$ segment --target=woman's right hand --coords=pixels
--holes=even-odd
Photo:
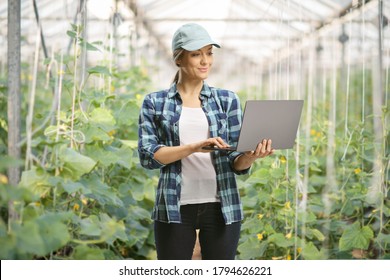
[[[218,137],[214,138],[209,138],[205,140],[198,142],[181,146],[172,146],[170,147],[166,146],[162,147],[155,152],[154,157],[157,161],[164,165],[169,164],[178,160],[180,160],[192,154],[192,153],[201,152],[206,153],[212,151],[201,148],[208,146],[216,146],[220,148],[226,148],[230,146],[224,142],[222,138]]]
[[[212,138],[209,138],[205,140],[195,143],[191,144],[192,146],[193,152],[211,152],[212,150],[203,149],[203,147],[212,146],[214,146],[220,148],[226,148],[231,147],[226,143],[225,143],[223,139],[220,137],[216,137]]]

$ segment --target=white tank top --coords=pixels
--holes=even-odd
[[[194,153],[187,157],[181,160],[182,164],[182,176],[181,197],[180,199],[181,205],[212,202],[218,202],[216,174],[211,158],[211,153],[200,153]],[[182,107],[182,111],[179,122],[179,130],[180,144],[184,145],[204,140],[209,137],[209,127],[206,115],[201,108]]]

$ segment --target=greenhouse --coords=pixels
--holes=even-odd
[[[0,133],[0,260],[157,260],[154,211],[162,211],[156,201],[162,198],[171,203],[168,188],[163,195],[157,187],[166,167],[143,168],[140,128],[144,126],[143,109],[151,93],[169,88],[180,65],[172,52],[172,39],[176,30],[187,23],[195,23],[205,28],[220,47],[213,47],[213,66],[207,79],[207,85],[234,93],[239,99],[240,112],[248,100],[304,100],[303,108],[293,148],[276,150],[267,156],[255,160],[245,174],[234,176],[242,209],[238,241],[234,259],[239,260],[303,260],[390,259],[390,113],[389,109],[390,73],[390,0],[382,0],[61,0],[2,0],[0,6]],[[202,259],[201,233],[198,229],[192,259]],[[177,204],[171,204],[162,215],[171,217]],[[221,151],[203,153],[228,158]],[[226,113],[226,123],[234,123],[233,117]],[[233,164],[248,154],[238,154]],[[221,188],[217,177],[218,193]]]

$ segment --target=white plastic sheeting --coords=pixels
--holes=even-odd
[[[346,38],[345,44],[350,60],[358,62],[363,57],[374,55],[372,50],[377,51],[377,43],[379,39],[378,25],[378,3],[382,2],[384,21],[382,36],[384,54],[390,49],[390,34],[387,19],[390,15],[390,1],[322,0],[146,0],[86,0],[85,5],[83,0],[36,0],[43,36],[48,53],[57,52],[71,52],[71,39],[66,34],[72,23],[82,24],[80,11],[86,11],[85,38],[90,42],[100,41],[104,45],[114,47],[121,56],[113,62],[122,67],[139,64],[143,59],[165,71],[157,75],[165,81],[175,70],[170,60],[170,52],[171,36],[180,25],[189,22],[195,22],[203,25],[222,46],[221,50],[216,51],[215,82],[226,82],[226,76],[231,77],[230,81],[235,84],[240,81],[249,85],[257,82],[256,74],[287,58],[297,52],[314,45],[320,50],[332,47],[334,39],[338,41],[338,48],[342,48],[341,39]],[[22,0],[22,59],[29,60],[33,55],[38,28],[32,0]],[[0,4],[0,61],[4,61],[7,50],[7,0],[2,0]],[[107,59],[107,53],[101,52],[88,55],[89,61]],[[248,72],[243,81],[243,76],[233,78],[244,71]],[[324,58],[323,64],[335,58]],[[340,50],[339,55],[348,55]],[[110,40],[112,35],[116,40]],[[368,53],[362,57],[362,52]]]

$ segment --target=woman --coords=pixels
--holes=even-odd
[[[256,150],[244,153],[204,150],[205,146],[216,146],[222,149],[237,144],[242,115],[239,98],[231,91],[209,87],[204,81],[208,76],[213,63],[213,47],[221,47],[212,40],[206,30],[199,25],[191,23],[181,26],[174,34],[172,44],[174,62],[179,68],[173,83],[169,89],[149,94],[145,97],[140,114],[139,123],[139,155],[142,166],[149,169],[160,169],[160,175],[152,217],[154,218],[155,239],[158,259],[191,259],[196,238],[196,229],[199,229],[199,237],[202,259],[234,259],[238,243],[243,212],[234,174],[246,174],[255,160],[272,154],[271,140],[264,140],[258,144]]]

